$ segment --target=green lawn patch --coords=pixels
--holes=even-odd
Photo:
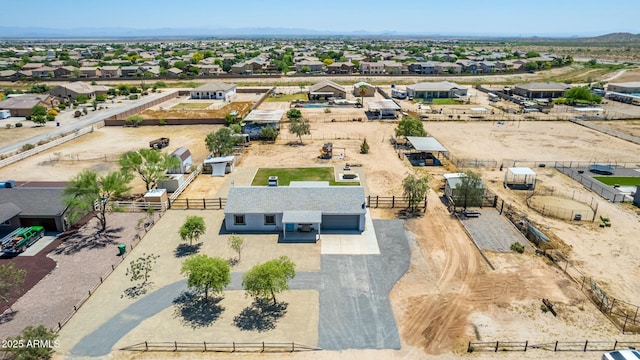
[[[345,185],[349,186],[360,185],[359,182],[336,182],[334,175],[334,168],[330,167],[319,167],[315,168],[259,168],[252,182],[251,186],[267,186],[269,176],[278,176],[278,181],[280,186],[289,186],[291,181],[329,181],[329,186],[340,186]]]
[[[181,110],[186,109],[184,110],[195,109],[205,109],[214,103],[210,102],[199,102],[197,103],[180,103],[176,105],[171,108],[173,110]]]
[[[454,99],[444,98],[439,98],[437,99],[432,99],[432,104],[437,105],[459,105],[460,103],[460,101]]]
[[[612,186],[616,184],[623,186],[631,186],[640,185],[640,177],[624,177],[604,176],[594,176],[593,178],[607,185]]]
[[[279,95],[275,97],[274,96],[270,96],[265,99],[265,102],[290,102],[298,100],[307,100],[307,98],[306,94],[302,93],[298,93],[294,94],[287,94]]]

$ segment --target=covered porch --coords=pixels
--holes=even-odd
[[[320,238],[321,235],[322,211],[284,211],[282,218],[282,242],[317,242]]]

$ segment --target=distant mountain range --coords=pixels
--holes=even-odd
[[[592,37],[562,36],[538,36],[532,37],[522,36],[518,37],[496,34],[492,35],[484,34],[436,34],[404,33],[393,31],[371,32],[362,30],[345,32],[333,31],[322,31],[309,29],[295,28],[263,27],[233,28],[214,28],[210,29],[198,28],[165,28],[143,29],[107,27],[101,28],[83,28],[61,29],[38,27],[16,27],[0,26],[0,40],[5,39],[102,39],[125,38],[148,39],[171,38],[202,38],[206,37],[231,38],[238,37],[247,38],[284,37],[330,37],[334,36],[355,37],[371,37],[388,38],[399,37],[452,38],[462,39],[467,38],[485,38],[551,39],[570,38],[574,40],[592,42],[640,42],[640,34],[616,33]]]

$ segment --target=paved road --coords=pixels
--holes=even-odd
[[[401,345],[396,324],[389,299],[389,293],[395,284],[409,267],[410,251],[402,222],[397,220],[374,220],[374,225],[382,254],[361,256],[323,255],[321,272],[300,272],[290,283],[291,290],[304,289],[319,290],[320,296],[318,347],[329,350],[358,349],[400,349]],[[182,292],[186,290],[186,281],[182,280],[164,287],[139,300],[115,316],[85,337],[70,350],[70,357],[96,357],[108,355],[116,343],[124,336],[147,318],[151,317],[172,305],[172,301]],[[241,290],[242,273],[232,273],[232,281],[228,290]]]
[[[46,140],[84,128],[104,120],[117,114],[131,109],[135,107],[155,100],[163,96],[170,94],[176,91],[167,91],[160,93],[152,94],[142,99],[134,101],[126,105],[115,108],[107,109],[86,116],[76,123],[54,128],[52,131],[45,133],[1,147],[0,148],[0,154],[12,153],[22,148],[23,145],[28,144],[36,144],[41,141]]]

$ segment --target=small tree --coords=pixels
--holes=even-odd
[[[296,119],[298,119],[302,118],[302,114],[300,110],[298,109],[293,108],[293,109],[288,110],[286,114],[287,118],[291,120]]]
[[[358,85],[357,91],[358,93],[361,97],[361,104],[364,105],[364,96],[367,94],[368,86],[364,84],[363,84],[359,86]]]
[[[147,191],[155,187],[158,181],[166,178],[165,174],[167,170],[172,169],[179,168],[180,164],[180,160],[176,157],[169,154],[158,151],[154,149],[141,149],[136,152],[130,152],[122,154],[119,159],[119,163],[122,171],[135,173],[139,175],[141,179],[145,184]]]
[[[278,135],[278,131],[275,126],[268,125],[261,128],[260,133],[260,137],[268,141],[275,141]]]
[[[187,216],[184,224],[180,227],[179,232],[180,237],[184,241],[189,241],[189,245],[192,246],[194,240],[198,241],[201,235],[203,235],[206,231],[206,226],[203,217],[197,216]]]
[[[310,124],[308,120],[303,118],[292,118],[289,128],[290,133],[297,135],[299,139],[300,144],[304,144],[301,137],[303,135],[307,135],[311,134],[310,129]]]
[[[181,274],[187,274],[187,287],[204,292],[205,301],[208,301],[208,294],[210,290],[214,293],[221,293],[231,280],[230,273],[230,267],[227,261],[218,257],[213,258],[203,254],[193,256],[183,262],[181,270]]]
[[[370,147],[365,137],[363,140],[363,141],[360,146],[360,153],[363,154],[368,154],[370,149]]]
[[[232,130],[226,127],[224,127],[215,132],[210,133],[206,136],[205,141],[206,146],[213,156],[224,156],[231,155],[237,140],[232,135]]]
[[[141,280],[143,281],[136,286],[140,287],[144,287],[147,283],[149,278],[149,274],[152,270],[159,256],[152,254],[147,255],[143,252],[142,256],[130,262],[129,267],[126,271],[125,276],[129,276],[131,281],[134,282]]]
[[[37,105],[33,107],[31,111],[31,116],[39,116],[37,115],[45,116],[47,115],[47,111],[46,107],[39,105]]]
[[[72,179],[67,188],[63,190],[63,203],[68,206],[68,214],[71,221],[74,222],[86,214],[92,212],[99,221],[101,225],[101,231],[107,230],[106,213],[109,208],[107,205],[112,198],[126,194],[131,189],[128,185],[133,177],[130,173],[120,171],[112,172],[104,176],[98,176],[98,174],[90,170],[85,170]]]
[[[145,119],[141,116],[139,115],[135,115],[133,116],[128,117],[125,119],[125,123],[129,125],[134,127],[138,127],[143,121]]]
[[[482,204],[485,188],[479,175],[471,171],[466,171],[460,181],[456,186],[454,197],[455,203],[462,202],[463,209],[466,210],[468,206],[481,206]]]
[[[404,136],[405,138],[408,136],[426,136],[427,134],[424,128],[423,124],[420,120],[409,117],[404,117],[398,124],[395,130],[396,136]]]
[[[57,333],[53,330],[48,329],[42,325],[38,326],[39,327],[28,326],[16,337],[7,339],[8,344],[9,343],[23,344],[12,349],[11,350],[13,355],[12,359],[38,360],[45,359],[50,359],[54,349],[60,346]],[[28,344],[32,344],[32,346],[28,346]]]
[[[241,236],[237,234],[231,234],[228,238],[227,240],[229,247],[233,250],[238,253],[238,261],[240,261],[241,255],[241,251],[244,246],[244,238]]]
[[[9,303],[12,298],[17,295],[21,288],[24,282],[26,275],[26,270],[17,268],[13,263],[8,263],[0,265],[0,299],[8,303]],[[9,304],[9,309],[13,312],[11,307]]]
[[[246,292],[251,296],[255,298],[271,298],[276,305],[276,299],[275,294],[289,289],[288,282],[295,277],[295,264],[285,255],[280,257],[255,266],[243,275],[242,285]]]
[[[417,204],[421,202],[425,197],[428,191],[428,177],[417,177],[413,174],[409,174],[403,181],[403,195],[408,199],[409,205],[409,210],[413,212],[416,210]]]

